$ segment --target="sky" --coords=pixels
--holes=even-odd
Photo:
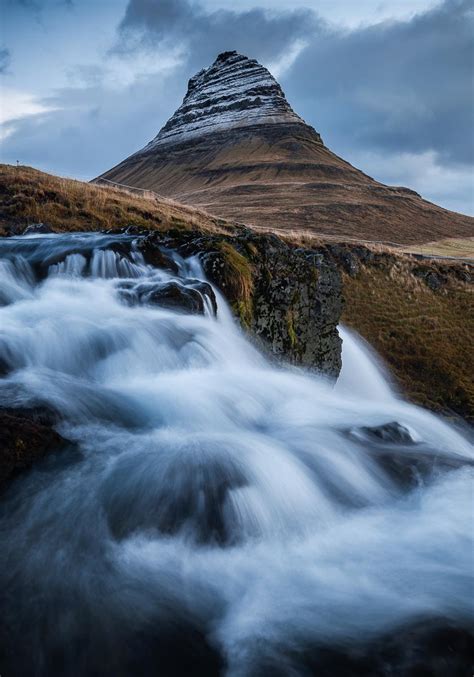
[[[265,64],[278,79],[295,111],[319,131],[328,147],[381,182],[411,187],[433,202],[454,210],[474,215],[474,80],[474,0],[196,0],[0,0],[0,162],[28,164],[51,173],[90,180],[149,142],[183,100],[189,76],[212,63],[219,52],[234,49]]]

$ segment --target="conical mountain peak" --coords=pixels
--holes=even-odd
[[[205,210],[212,214],[252,226],[282,232],[303,230],[319,233],[405,243],[414,243],[451,237],[467,237],[472,234],[472,219],[445,210],[425,201],[413,191],[405,188],[385,186],[365,174],[326,147],[317,131],[305,122],[292,110],[279,84],[267,69],[256,61],[234,51],[220,53],[210,66],[198,72],[190,79],[183,103],[150,143],[98,178],[155,191],[159,194]]]
[[[264,124],[281,123],[304,122],[290,107],[280,86],[268,70],[254,59],[249,58],[234,51],[220,53],[211,66],[200,71],[189,80],[187,93],[181,105],[155,138],[146,148],[147,153],[153,146],[184,141],[197,136],[227,129]]]

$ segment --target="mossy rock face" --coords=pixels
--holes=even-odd
[[[328,253],[293,248],[273,234],[258,235],[243,227],[237,236],[230,236],[169,232],[165,239],[167,246],[177,248],[182,256],[199,255],[207,277],[225,296],[234,314],[244,328],[274,355],[292,363],[304,366],[332,377],[337,377],[341,366],[341,343],[337,330],[342,307],[341,275]]]
[[[228,301],[234,313],[244,327],[248,329],[252,327],[253,310],[254,267],[247,258],[243,255],[229,242],[222,241],[216,243],[216,250],[203,255],[203,265],[209,279],[218,286]]]
[[[254,307],[252,329],[257,336],[270,346],[273,353],[281,356],[293,363],[305,366],[332,377],[338,377],[341,365],[341,341],[337,331],[337,327],[342,309],[341,279],[337,268],[322,255],[306,250],[278,246],[272,241],[264,248],[258,276],[255,282],[253,303]]]

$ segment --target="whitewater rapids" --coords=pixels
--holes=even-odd
[[[216,318],[206,297],[203,314],[188,314],[128,299],[138,288],[203,278],[198,261],[174,258],[178,273],[163,272],[145,264],[130,235],[28,235],[0,240],[0,364],[6,366],[0,382],[0,406],[47,407],[59,414],[58,430],[71,444],[17,479],[4,494],[0,503],[0,627],[5,675],[227,675],[234,677],[265,675],[356,674],[352,671],[326,672],[325,656],[353,654],[420,623],[467,629],[473,626],[472,526],[472,446],[469,439],[436,416],[401,400],[392,390],[375,357],[357,337],[343,328],[343,370],[336,386],[303,370],[270,364],[236,327],[221,295]],[[390,669],[390,660],[372,674],[413,674]]]

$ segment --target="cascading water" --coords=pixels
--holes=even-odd
[[[472,446],[468,440],[440,419],[395,397],[370,354],[354,335],[344,330],[343,372],[336,387],[303,371],[271,365],[244,339],[219,296],[217,317],[197,262],[175,258],[173,273],[146,266],[129,235],[81,235],[12,237],[0,241],[0,363],[5,374],[0,381],[0,406],[47,407],[59,416],[57,429],[71,444],[18,478],[3,495],[0,507],[0,672],[4,675],[232,675],[408,675],[421,666],[429,674],[464,674],[466,637],[473,620],[471,514]],[[197,313],[174,310],[169,302],[184,290]],[[428,667],[429,656],[439,657]]]

